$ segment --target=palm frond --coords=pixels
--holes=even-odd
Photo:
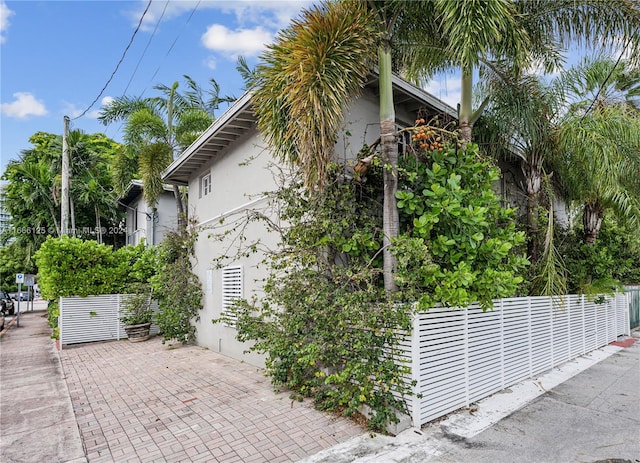
[[[133,97],[124,96],[113,99],[114,100],[102,109],[98,118],[105,126],[113,122],[124,120],[128,118],[132,114],[140,110],[145,109],[152,111],[154,110],[154,106],[149,99],[145,99],[138,97]]]
[[[155,143],[146,145],[140,150],[139,161],[139,170],[144,185],[143,194],[144,199],[151,207],[155,207],[158,198],[164,189],[161,179],[161,174],[164,170],[173,160],[173,151],[170,145],[163,143]]]
[[[259,127],[276,156],[283,160],[299,164],[307,185],[322,187],[328,171],[329,163],[333,157],[337,134],[344,120],[344,112],[348,104],[360,91],[375,59],[379,26],[374,17],[361,2],[326,2],[303,12],[301,19],[294,20],[289,28],[281,32],[277,40],[262,57],[262,63],[256,68],[256,82],[258,86],[253,97]]]
[[[190,109],[182,114],[175,129],[175,139],[180,149],[184,149],[193,143],[211,124],[214,120],[213,116],[205,110],[199,109]]]

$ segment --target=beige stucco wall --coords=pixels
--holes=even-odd
[[[277,224],[279,219],[267,200],[260,200],[263,192],[275,190],[280,172],[288,172],[288,168],[278,165],[265,148],[265,144],[258,132],[254,130],[231,145],[217,157],[209,162],[189,181],[189,210],[192,217],[196,217],[201,229],[195,248],[194,271],[200,279],[204,293],[203,308],[196,326],[197,332],[197,343],[214,351],[240,359],[257,366],[263,366],[265,360],[261,355],[244,353],[248,346],[236,340],[236,330],[220,323],[213,324],[212,319],[221,317],[222,308],[222,271],[214,266],[213,260],[222,255],[227,255],[226,265],[242,265],[244,276],[244,297],[249,299],[262,296],[262,280],[266,275],[265,268],[259,266],[263,258],[263,254],[253,254],[234,259],[239,243],[237,233],[232,233],[221,242],[214,238],[249,210],[255,210],[268,216]],[[336,145],[337,160],[352,164],[363,143],[373,143],[379,136],[379,117],[376,101],[373,96],[366,96],[353,105],[347,113],[348,122],[344,125],[350,136],[343,134],[339,136]],[[253,223],[243,230],[249,241],[259,238],[262,246],[274,249],[279,240],[277,232],[270,232],[263,223]],[[201,177],[211,172],[212,191],[204,197],[201,192]],[[224,218],[225,226],[220,224],[220,218]]]
[[[263,192],[275,189],[276,183],[273,177],[272,158],[263,148],[264,144],[256,131],[251,131],[206,165],[191,180],[189,186],[189,212],[199,225],[200,231],[195,248],[194,271],[200,279],[204,293],[203,306],[199,320],[196,324],[198,344],[223,354],[242,359],[257,366],[263,366],[263,358],[259,355],[243,353],[248,346],[236,340],[236,329],[219,323],[213,324],[212,319],[221,317],[222,308],[222,271],[215,266],[214,259],[227,255],[224,265],[242,265],[243,271],[244,297],[249,299],[254,295],[260,295],[261,285],[255,281],[264,277],[264,272],[257,267],[263,258],[254,253],[246,257],[236,257],[239,241],[238,233],[232,233],[221,242],[214,237],[228,230],[250,210],[259,210],[266,213],[267,202],[260,200]],[[274,247],[277,240],[276,234],[266,232],[264,225],[252,224],[244,232],[249,240],[259,236],[265,246]],[[211,172],[212,192],[202,197],[200,178]],[[220,224],[221,218],[225,224]]]

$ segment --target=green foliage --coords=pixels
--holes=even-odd
[[[402,398],[411,392],[403,378],[408,372],[406,365],[392,361],[403,332],[410,329],[410,305],[385,300],[379,265],[370,266],[380,248],[381,239],[377,216],[371,206],[376,196],[376,190],[340,181],[336,171],[332,169],[332,182],[320,193],[306,195],[300,183],[280,190],[276,193],[284,208],[282,218],[291,225],[283,234],[280,251],[267,257],[271,273],[265,284],[266,297],[258,305],[245,301],[238,305],[238,338],[244,341],[254,340],[251,350],[267,353],[267,369],[275,384],[283,386],[300,395],[314,397],[318,407],[329,410],[338,410],[348,415],[358,412],[362,405],[370,406],[374,414],[369,424],[372,429],[383,429],[388,422],[397,420],[394,411],[406,409]]]
[[[120,315],[120,319],[124,325],[136,325],[150,323],[153,321],[153,310],[151,306],[152,298],[152,292],[148,285],[145,285],[137,289],[135,293],[129,296]]]
[[[36,268],[29,247],[22,246],[15,241],[5,246],[0,246],[0,289],[9,292],[17,291],[17,286],[15,279],[17,273],[26,273],[36,274]]]
[[[43,297],[52,301],[51,310],[56,311],[58,297],[83,296],[117,293],[133,294],[126,305],[121,318],[125,324],[138,324],[151,322],[153,314],[149,306],[152,296],[158,299],[160,308],[155,321],[160,327],[164,341],[174,339],[184,343],[191,341],[195,338],[195,328],[190,322],[198,317],[202,296],[199,280],[191,271],[191,258],[195,236],[192,232],[174,233],[167,234],[161,246],[147,248],[143,243],[137,246],[127,246],[114,251],[110,246],[68,237],[48,238],[35,256],[39,271],[39,283]],[[58,320],[49,319],[53,327]]]
[[[436,305],[463,306],[477,301],[487,309],[493,298],[513,295],[522,278],[519,274],[528,263],[518,250],[525,237],[514,229],[513,211],[502,209],[490,186],[497,177],[497,170],[477,155],[477,148],[470,143],[465,151],[445,146],[443,152],[433,151],[404,160],[398,195],[403,222],[400,238],[391,245],[398,260],[397,279],[400,291],[392,294],[384,290],[382,275],[382,239],[380,209],[382,166],[373,166],[365,181],[358,183],[346,179],[340,168],[333,166],[329,182],[322,191],[306,192],[300,183],[278,189],[275,196],[285,228],[281,230],[281,242],[277,251],[266,255],[265,264],[270,271],[264,286],[265,296],[259,300],[241,301],[236,305],[238,339],[252,342],[250,350],[265,353],[267,370],[275,385],[283,386],[300,395],[313,397],[318,407],[353,415],[366,405],[371,411],[370,428],[379,430],[397,419],[395,412],[406,411],[404,398],[411,394],[411,385],[406,382],[407,365],[398,361],[398,347],[411,326],[411,313],[416,301],[425,309]]]
[[[160,310],[156,317],[164,342],[174,339],[184,344],[195,340],[195,327],[191,322],[199,320],[199,311],[202,307],[202,289],[198,278],[192,271],[192,265],[190,259],[193,255],[193,248],[196,238],[194,228],[167,234],[158,249],[157,260],[157,271],[150,281],[159,302]]]
[[[133,247],[126,247],[113,251],[112,246],[101,244],[91,240],[84,241],[78,238],[64,236],[60,238],[48,238],[43,244],[35,256],[38,267],[39,284],[43,298],[50,300],[56,300],[60,297],[97,295],[126,292],[129,285],[143,280],[136,280],[136,273],[132,274],[131,269],[137,269],[139,277],[144,277],[151,269],[141,269],[142,264],[136,264],[146,251],[143,244]]]
[[[60,236],[60,182],[62,142],[60,135],[38,132],[28,139],[34,148],[22,151],[20,158],[9,163],[1,178],[7,181],[2,203],[11,217],[11,225],[1,238],[3,242],[11,237],[34,253],[47,236]],[[95,237],[100,240],[104,228],[112,243],[120,244],[123,237],[118,227],[122,214],[117,208],[116,199],[112,192],[111,161],[121,146],[103,134],[86,134],[80,131],[72,131],[68,138],[72,179],[70,196],[73,201],[76,234],[88,238]]]
[[[404,175],[397,195],[401,218],[405,231],[393,248],[398,260],[397,281],[406,298],[415,298],[423,310],[438,305],[461,307],[477,302],[485,309],[492,307],[492,299],[513,295],[523,279],[520,275],[528,262],[517,249],[524,243],[524,233],[516,231],[513,210],[502,208],[491,184],[499,178],[499,171],[490,162],[479,157],[476,145],[468,144],[464,150],[447,144],[443,150],[425,151],[417,157],[408,156],[403,159]]]
[[[610,217],[605,217],[597,242],[592,244],[585,244],[582,239],[582,230],[578,227],[572,231],[564,233],[561,237],[562,243],[561,249],[567,269],[569,293],[577,293],[595,294],[604,292],[609,293],[619,288],[621,284],[640,284],[640,239],[635,228],[617,221]]]
[[[59,306],[57,300],[55,301],[49,301],[47,307],[48,323],[50,327],[51,327],[53,331],[51,337],[53,339],[59,339],[59,331],[58,322],[60,314]]]

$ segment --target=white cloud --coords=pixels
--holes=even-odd
[[[427,85],[422,88],[426,91],[454,108],[460,103],[461,91],[461,85],[459,76],[448,76],[444,75],[429,81]]]
[[[78,108],[75,104],[69,102],[63,101],[63,105],[62,112],[64,115],[68,116],[72,119],[79,117],[81,113],[82,115],[83,110],[82,108]]]
[[[205,0],[201,1],[189,0],[182,0],[169,2],[152,2],[143,20],[141,29],[145,31],[153,30],[161,16],[163,21],[178,17],[186,13],[190,14],[197,7],[197,11],[208,9],[233,14],[239,27],[247,27],[251,25],[261,25],[266,28],[276,30],[287,26],[291,18],[297,15],[302,8],[310,6],[313,2],[309,0],[236,0],[232,1],[226,0]],[[141,0],[135,10],[131,10],[127,13],[131,19],[133,27],[137,25],[144,10],[148,5],[148,0]]]
[[[30,116],[45,116],[48,112],[43,102],[36,99],[30,92],[18,92],[13,94],[14,100],[13,102],[1,104],[1,113],[8,117],[23,119],[27,118]]]
[[[9,18],[16,13],[10,10],[4,1],[0,1],[0,43],[4,43],[6,39],[4,34],[5,34],[8,28],[10,23]]]
[[[101,105],[99,109],[92,110],[86,113],[85,117],[89,119],[98,119],[103,108],[108,105],[115,100],[114,99],[114,98],[110,96],[104,96],[101,101]],[[73,107],[72,105],[69,107]]]
[[[107,106],[113,102],[114,100],[114,98],[110,96],[106,96],[102,98],[101,102],[101,106],[103,107]]]
[[[224,26],[219,24],[212,24],[202,36],[202,41],[206,48],[214,51],[226,53],[228,57],[234,59],[239,55],[250,56],[254,56],[260,53],[264,48],[266,44],[270,43],[273,39],[273,34],[260,26],[253,29],[243,29],[231,30]]]
[[[208,68],[212,70],[215,70],[217,66],[217,60],[213,56],[209,57],[204,61],[204,65]]]
[[[271,1],[263,0],[237,0],[232,2],[228,1],[212,2],[218,5],[223,12],[231,12],[235,14],[237,22],[241,25],[252,24],[259,24],[270,29],[281,29],[288,26],[291,19],[299,14],[303,8],[309,8],[314,2],[307,0],[290,0],[286,1],[280,0]]]

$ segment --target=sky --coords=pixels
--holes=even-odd
[[[286,27],[302,8],[311,4],[310,0],[203,0],[199,1],[181,0],[164,1],[153,0],[125,56],[107,87],[101,92],[118,64],[148,4],[148,0],[106,1],[23,1],[0,0],[0,133],[1,173],[11,159],[17,159],[22,150],[31,148],[29,137],[39,131],[61,134],[63,130],[63,115],[72,118],[71,129],[80,129],[87,133],[101,132],[120,142],[121,122],[105,126],[97,118],[102,105],[119,96],[154,96],[159,94],[152,87],[160,83],[170,85],[175,81],[184,82],[183,75],[189,75],[203,87],[212,77],[220,86],[222,94],[238,97],[242,94],[243,81],[236,69],[237,56],[243,55],[251,66],[268,43],[273,41],[278,30]],[[457,80],[439,79],[430,88],[434,94],[455,105],[458,101],[459,87]]]
[[[158,84],[171,85],[175,80],[184,84],[183,74],[189,75],[204,88],[212,77],[219,84],[222,95],[240,97],[243,91],[243,81],[236,69],[237,56],[244,56],[250,66],[255,65],[260,54],[303,8],[311,5],[313,0],[151,0],[32,0],[0,0],[0,174],[10,160],[18,158],[22,150],[32,148],[28,138],[39,131],[61,134],[63,130],[63,115],[71,117],[71,129],[79,129],[87,133],[101,132],[120,142],[122,123],[104,126],[97,118],[101,108],[115,97],[156,96],[160,93],[152,88]],[[425,89],[455,108],[460,98],[460,81],[456,71],[437,75]]]
[[[235,67],[238,55],[245,55],[250,65],[255,64],[256,57],[273,38],[309,1],[210,0],[194,1],[152,1],[139,30],[112,80],[97,101],[84,116],[74,119],[84,112],[99,95],[114,70],[137,27],[148,0],[122,1],[22,1],[0,0],[0,95],[1,113],[0,140],[3,172],[9,160],[17,158],[21,150],[30,148],[29,137],[39,131],[61,134],[63,130],[63,116],[68,115],[72,119],[71,128],[91,133],[102,132],[120,142],[120,123],[104,126],[97,119],[101,106],[117,96],[154,96],[159,94],[152,86],[162,83],[170,86],[175,81],[184,82],[183,75],[187,74],[204,87],[211,77],[220,85],[222,94],[239,97],[242,93],[243,82]]]

